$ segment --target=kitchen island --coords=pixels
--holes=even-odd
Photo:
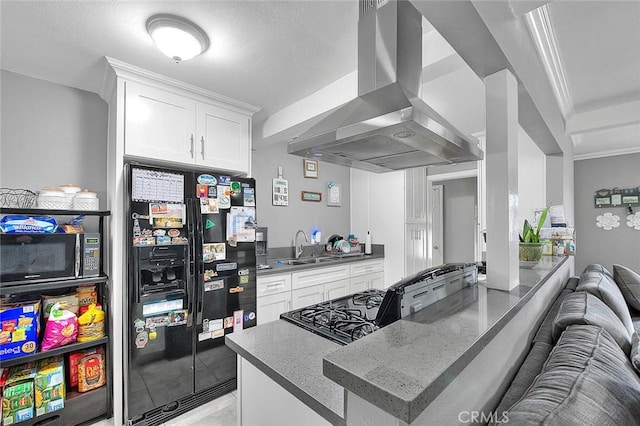
[[[573,258],[547,258],[533,269],[520,268],[520,286],[509,292],[490,289],[482,279],[478,283],[346,346],[341,346],[281,320],[226,336],[226,343],[239,354],[239,386],[240,422],[250,424],[244,417],[249,405],[255,416],[256,385],[250,381],[256,371],[271,380],[276,387],[289,394],[313,413],[315,422],[306,417],[298,417],[286,407],[268,409],[260,414],[264,423],[294,424],[299,423],[365,424],[432,423],[446,424],[456,422],[461,411],[489,410],[495,406],[515,367],[524,354],[528,339],[571,271]],[[243,367],[251,374],[244,376]]]

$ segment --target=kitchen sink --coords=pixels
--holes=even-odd
[[[329,261],[337,260],[337,258],[329,257],[316,257],[314,258],[291,259],[290,259],[286,261],[287,264],[292,265],[301,265],[314,264],[323,263]]]

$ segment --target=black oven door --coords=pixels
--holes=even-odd
[[[7,284],[23,281],[62,278],[72,278],[76,276],[76,244],[77,234],[55,234],[0,234],[0,282]]]

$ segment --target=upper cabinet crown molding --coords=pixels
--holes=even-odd
[[[261,108],[251,104],[196,86],[150,71],[135,66],[116,59],[105,56],[106,65],[104,74],[102,87],[100,95],[108,103],[115,89],[115,80],[119,78],[155,86],[158,88],[193,98],[195,100],[224,107],[251,116],[260,110]]]

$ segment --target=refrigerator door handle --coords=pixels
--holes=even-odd
[[[201,324],[202,320],[202,315],[204,292],[204,262],[202,255],[194,257],[194,273],[195,289],[197,289],[197,296],[198,298],[196,314],[196,324]],[[199,202],[193,201],[193,216],[195,219],[195,233],[197,238],[193,239],[197,242],[198,248],[197,246],[193,253],[202,252],[204,240],[203,233],[203,228],[202,215],[199,208],[200,205]]]
[[[194,252],[195,242],[193,232],[193,222],[189,219],[187,222],[188,241],[189,247],[187,251],[187,263],[189,266],[189,273],[187,276],[186,290],[187,294],[187,302],[188,316],[187,325],[188,327],[192,326],[193,321],[192,316],[193,312],[194,290],[193,288],[195,280],[195,269],[193,256]],[[187,199],[186,208],[187,206],[187,217],[191,218],[194,217],[193,210],[193,200]]]

